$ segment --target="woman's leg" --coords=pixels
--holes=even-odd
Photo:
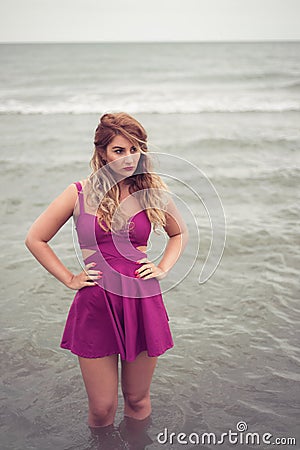
[[[153,441],[150,437],[147,431],[151,423],[151,416],[147,417],[143,420],[134,419],[125,415],[123,419],[119,426],[119,431],[122,438],[124,442],[128,444],[131,450],[139,450],[147,448]]]
[[[124,415],[136,419],[144,419],[151,414],[150,387],[151,381],[157,361],[157,357],[149,357],[146,352],[142,352],[137,357],[135,361],[131,362],[122,361],[122,390],[125,402],[124,409]]]
[[[114,421],[117,406],[118,396],[118,355],[116,354],[101,358],[84,358],[78,356],[80,367],[87,393],[89,406],[88,424],[90,427],[105,426],[111,425]]]

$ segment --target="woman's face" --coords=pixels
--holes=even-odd
[[[107,146],[106,151],[106,159],[108,165],[110,162],[110,168],[117,174],[125,178],[132,175],[136,169],[140,158],[141,153],[139,147],[134,145],[127,139],[121,135],[116,135],[113,139]]]

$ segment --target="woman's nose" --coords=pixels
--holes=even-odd
[[[124,160],[126,163],[130,163],[133,162],[133,156],[130,152],[129,154],[125,155]]]

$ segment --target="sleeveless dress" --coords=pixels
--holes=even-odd
[[[137,249],[138,246],[146,246],[151,230],[151,224],[146,213],[142,210],[130,218],[130,227],[117,233],[103,230],[98,223],[96,215],[85,213],[84,202],[84,196],[81,183],[76,182],[79,200],[79,214],[74,218],[80,248],[89,251],[89,255],[84,260],[85,265],[93,261],[97,265],[91,269],[103,271],[101,279],[97,280],[97,285],[84,287],[77,291],[69,310],[61,341],[60,347],[69,350],[76,355],[88,358],[98,358],[114,354],[120,354],[121,360],[134,361],[140,352],[147,351],[148,356],[158,356],[174,346],[169,326],[169,318],[163,302],[159,281],[155,278],[144,280],[135,277],[135,270],[143,265],[135,261],[145,258],[147,254]]]

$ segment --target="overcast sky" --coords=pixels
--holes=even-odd
[[[300,0],[107,0],[0,0],[0,42],[26,42],[133,41],[221,41],[300,40]]]

